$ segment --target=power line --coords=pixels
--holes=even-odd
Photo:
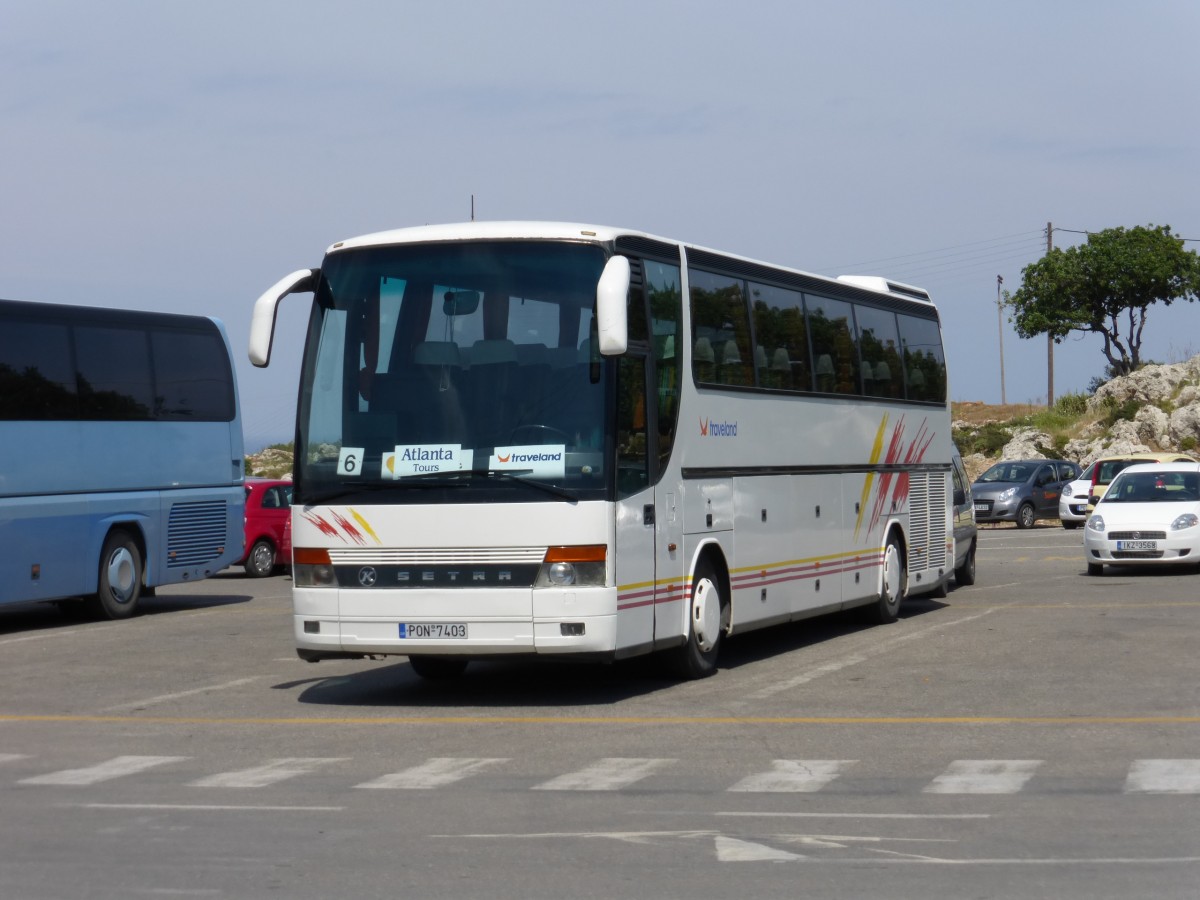
[[[938,248],[931,250],[880,258],[869,259],[861,262],[823,267],[828,271],[847,271],[873,265],[917,257],[928,257],[948,251],[988,244],[996,244],[1003,241],[1011,242],[1015,239],[1029,240],[1035,237],[1040,243],[1042,231],[1011,234],[998,237]]]

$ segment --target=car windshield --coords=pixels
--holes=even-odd
[[[1164,472],[1148,472],[1122,473],[1102,499],[1103,503],[1195,502],[1200,500],[1200,473],[1168,471]]]
[[[1021,483],[1027,481],[1033,473],[1035,465],[1027,463],[1016,463],[1006,462],[994,465],[976,480],[980,483]]]

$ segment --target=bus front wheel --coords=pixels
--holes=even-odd
[[[729,600],[723,596],[720,580],[717,576],[711,563],[705,560],[698,565],[693,578],[691,601],[689,605],[689,626],[686,643],[674,650],[673,667],[678,674],[686,678],[695,679],[712,675],[716,670],[716,663],[724,633],[728,629],[730,618]]]
[[[115,530],[108,535],[103,546],[98,573],[98,592],[90,599],[93,612],[107,619],[121,619],[131,617],[136,611],[141,592],[143,577],[143,563],[140,549],[132,537],[125,531]]]
[[[894,532],[889,537],[884,550],[881,595],[871,610],[875,621],[881,624],[893,623],[897,620],[901,603],[907,592],[907,573],[903,550],[898,537]]]

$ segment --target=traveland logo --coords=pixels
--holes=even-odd
[[[489,461],[489,469],[493,471],[529,475],[540,478],[562,478],[565,474],[565,445],[531,445],[525,446],[496,447]]]
[[[738,423],[736,420],[732,421],[718,421],[706,418],[700,420],[700,433],[702,437],[737,437]]]

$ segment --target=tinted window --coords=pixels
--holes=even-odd
[[[71,363],[69,329],[65,324],[34,322],[17,320],[4,323],[0,331],[0,420],[47,420],[76,417],[78,413],[75,378]]]
[[[694,376],[697,382],[731,385],[754,385],[750,346],[750,329],[742,282],[729,277],[696,270],[689,270],[694,339]]]
[[[919,318],[901,313],[897,316],[904,359],[907,398],[913,400],[944,402],[946,398],[946,369],[938,324],[935,320]]]
[[[648,295],[658,398],[657,422],[658,434],[658,453],[660,465],[664,465],[669,457],[675,434],[680,390],[678,348],[681,336],[682,301],[680,267],[647,260],[644,265],[645,282]]]
[[[859,360],[854,338],[851,306],[848,302],[807,294],[805,300],[808,310],[808,322],[812,345],[816,389],[822,392],[855,393],[859,391]]]
[[[155,408],[156,418],[170,420],[215,421],[231,421],[234,417],[234,395],[230,371],[225,359],[223,342],[218,334],[174,331],[152,331],[151,338],[156,383]]]
[[[866,395],[893,398],[904,397],[903,369],[899,349],[899,341],[895,313],[864,306],[856,306],[855,317],[859,332],[859,344],[862,361],[863,390]]]
[[[75,328],[77,370],[79,380],[80,414],[83,419],[108,420],[138,420],[151,418],[155,407],[152,385],[149,342],[145,331],[127,328],[83,325]]]
[[[759,385],[774,389],[808,391],[812,390],[812,380],[808,340],[802,296],[799,292],[771,286],[751,283],[749,289],[752,302],[756,342],[755,363]]]

